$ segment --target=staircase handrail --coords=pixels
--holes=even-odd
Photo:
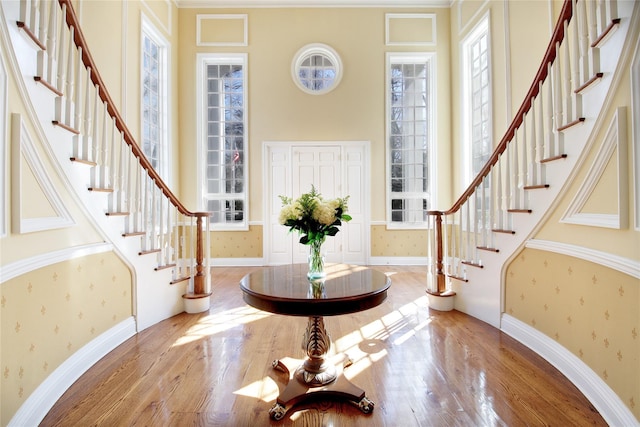
[[[130,146],[133,153],[147,173],[156,183],[162,191],[165,196],[174,204],[182,214],[192,217],[207,217],[211,215],[207,212],[192,212],[185,207],[170,189],[151,164],[142,150],[135,140],[115,105],[102,79],[95,62],[90,52],[85,38],[71,0],[58,0],[61,7],[66,4],[66,22],[68,26],[74,28],[74,41],[77,46],[82,49],[82,60],[85,66],[91,69],[91,80],[99,89],[99,93],[101,100],[107,104],[108,112],[114,120],[118,129],[122,132],[124,141]]]
[[[493,151],[491,156],[475,178],[452,206],[452,207],[444,211],[432,210],[426,212],[430,215],[449,215],[457,212],[460,208],[473,194],[475,190],[489,174],[507,148],[509,144],[513,139],[516,131],[522,123],[526,114],[530,110],[534,98],[538,95],[540,88],[540,84],[546,80],[548,73],[549,65],[553,63],[557,56],[556,44],[562,42],[565,36],[565,21],[569,22],[573,15],[573,7],[572,0],[565,0],[551,38],[542,61],[530,87],[520,107],[501,140]]]

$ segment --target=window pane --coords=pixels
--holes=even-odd
[[[211,222],[215,224],[243,224],[245,220],[245,184],[244,154],[245,115],[244,94],[245,78],[243,65],[222,62],[212,59],[203,65],[206,69],[204,76],[206,81],[203,86],[207,92],[203,95],[207,101],[206,116],[206,155],[207,185],[203,195],[208,210],[212,212]],[[230,194],[238,198],[229,199]]]
[[[390,164],[391,189],[390,210],[391,222],[421,224],[426,221],[425,210],[429,207],[430,181],[428,177],[431,168],[429,164],[431,145],[428,123],[433,120],[430,108],[432,97],[429,76],[429,68],[431,64],[428,57],[418,54],[413,61],[405,55],[397,60],[391,54],[389,65],[389,92],[388,97],[390,104],[388,123],[389,134],[388,141]]]

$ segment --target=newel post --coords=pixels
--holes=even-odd
[[[435,216],[434,229],[433,231],[434,241],[432,248],[432,257],[435,253],[435,259],[431,262],[435,264],[435,269],[431,271],[436,285],[426,291],[430,308],[435,310],[444,311],[449,311],[453,309],[455,292],[446,289],[446,282],[447,278],[444,271],[444,238],[442,220],[443,212],[435,211],[431,211],[427,214]]]
[[[212,293],[207,286],[208,271],[206,271],[205,260],[208,260],[209,247],[209,232],[208,221],[206,227],[203,227],[203,223],[209,217],[209,213],[200,212],[195,214],[196,235],[195,238],[195,252],[193,278],[193,290],[183,295],[184,306],[187,313],[198,313],[206,311],[210,308],[210,297]]]
[[[194,286],[194,295],[201,295],[206,293],[205,275],[204,271],[203,238],[203,228],[202,224],[204,216],[200,214],[196,214],[196,240],[195,263]]]
[[[443,254],[443,245],[442,222],[442,214],[441,212],[436,216],[435,223],[436,251],[436,273],[437,293],[440,294],[444,293],[446,290],[446,278],[443,269],[444,269]]]

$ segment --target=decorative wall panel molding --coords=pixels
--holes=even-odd
[[[248,16],[245,14],[198,14],[196,18],[196,42],[197,46],[248,46]]]
[[[415,13],[407,14],[390,13],[385,15],[385,44],[389,46],[435,46],[437,43],[437,35],[436,14],[419,14]]]
[[[561,222],[566,223],[598,227],[621,229],[628,227],[628,176],[626,107],[618,107],[601,146],[589,171],[579,190],[562,217]],[[603,207],[604,212],[591,212],[585,211],[587,203],[596,190],[607,168],[610,164],[616,168],[617,187],[616,192],[617,204],[615,213],[606,213],[607,207]],[[600,189],[606,191],[610,189]]]
[[[51,181],[44,166],[41,161],[32,139],[29,135],[19,114],[13,113],[11,120],[11,141],[12,146],[11,171],[11,203],[12,231],[19,234],[67,227],[76,225]],[[27,217],[23,209],[28,199],[31,203],[35,199],[41,200],[43,209],[48,208],[43,216]],[[39,191],[25,189],[23,185],[26,177],[35,179]]]

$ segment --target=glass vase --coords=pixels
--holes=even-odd
[[[308,279],[313,280],[323,278],[327,275],[324,270],[324,257],[321,252],[322,242],[321,240],[315,240],[309,243],[308,271],[307,275]]]

